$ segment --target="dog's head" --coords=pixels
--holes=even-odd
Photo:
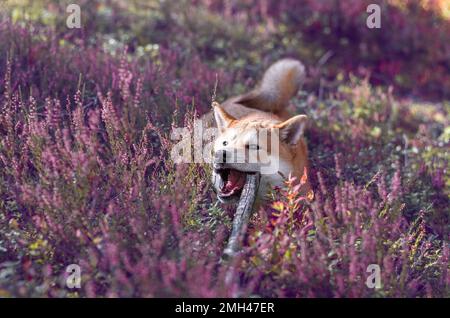
[[[253,114],[237,119],[228,114],[219,104],[214,107],[214,115],[219,133],[214,144],[214,154],[212,180],[218,199],[224,203],[235,203],[239,198],[246,180],[246,174],[258,172],[261,174],[260,185],[258,191],[257,200],[263,199],[268,190],[272,187],[282,185],[285,177],[296,172],[302,173],[307,163],[307,151],[302,137],[307,118],[304,114],[293,117],[281,123],[276,117],[270,117]]]

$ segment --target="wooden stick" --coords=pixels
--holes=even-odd
[[[224,258],[226,259],[231,258],[238,254],[242,246],[242,241],[246,231],[255,200],[259,184],[260,177],[259,173],[246,174],[246,182],[243,188],[242,192],[235,215],[234,215],[232,231],[227,246],[224,251]]]

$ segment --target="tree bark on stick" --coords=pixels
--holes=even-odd
[[[243,188],[233,221],[232,231],[227,246],[224,251],[224,258],[226,259],[234,257],[235,255],[239,253],[242,246],[242,241],[244,237],[255,201],[259,183],[260,176],[259,173],[246,174],[246,182]]]

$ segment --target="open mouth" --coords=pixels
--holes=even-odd
[[[215,171],[221,176],[222,182],[219,188],[218,194],[222,199],[226,199],[234,197],[240,196],[241,193],[246,181],[246,173],[233,169],[221,169]]]

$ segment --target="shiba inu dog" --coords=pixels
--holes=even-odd
[[[301,62],[291,59],[283,59],[270,66],[265,73],[259,85],[249,93],[231,98],[221,104],[213,103],[213,111],[209,116],[214,118],[219,133],[214,142],[214,152],[212,181],[219,200],[223,203],[232,203],[238,200],[242,191],[248,173],[260,172],[261,176],[256,201],[260,204],[271,187],[282,186],[285,179],[290,174],[299,180],[308,166],[308,155],[307,148],[303,135],[307,120],[305,115],[290,116],[286,109],[289,101],[297,92],[305,76],[304,67]],[[310,187],[308,182],[303,185],[302,192],[308,192]],[[267,169],[264,173],[263,168],[267,166],[268,161],[274,169]]]

